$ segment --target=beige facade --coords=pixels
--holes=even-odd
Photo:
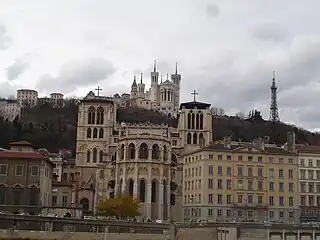
[[[142,217],[153,220],[158,219],[179,221],[183,218],[182,205],[182,184],[183,178],[181,157],[185,151],[189,151],[208,144],[212,137],[212,124],[211,115],[208,110],[211,105],[197,102],[182,103],[180,107],[181,115],[177,129],[165,125],[120,123],[116,122],[116,106],[112,99],[94,95],[91,91],[80,103],[78,117],[76,169],[80,172],[79,189],[74,196],[74,202],[80,202],[84,199],[89,206],[89,210],[94,211],[96,204],[105,198],[124,193],[131,195],[140,200]],[[185,122],[189,119],[195,123],[189,126]],[[191,133],[194,141],[189,141]],[[93,200],[89,195],[94,193]]]
[[[299,203],[300,205],[301,217],[313,219],[311,218],[315,217],[320,219],[320,146],[315,145],[313,146],[305,146],[298,149],[299,157],[299,183],[300,199]]]
[[[20,106],[33,106],[37,105],[38,101],[38,93],[36,90],[24,89],[21,89],[17,90],[17,100]]]
[[[0,205],[8,205],[6,210],[13,211],[20,211],[20,210],[33,212],[37,211],[38,206],[39,207],[51,205],[52,183],[53,164],[49,159],[35,152],[34,146],[27,142],[24,141],[12,143],[11,146],[10,151],[0,151],[0,174],[1,178],[0,185]]]
[[[184,155],[184,184],[183,188],[184,204],[184,216],[185,220],[192,219],[200,219],[216,221],[257,221],[272,220],[282,222],[288,222],[295,221],[299,218],[298,198],[298,188],[297,184],[298,176],[297,172],[298,168],[297,162],[298,158],[294,150],[290,151],[266,143],[261,139],[256,140],[251,143],[231,142],[231,138],[225,138],[224,141],[213,143],[208,146]]]
[[[13,100],[8,100],[2,99],[4,100],[0,100],[0,117],[1,117],[6,120],[11,121],[12,121],[19,117],[21,112],[21,107],[18,102],[19,101]]]

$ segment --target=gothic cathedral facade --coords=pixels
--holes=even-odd
[[[209,111],[210,104],[193,101],[180,104],[180,110],[178,118],[178,127],[174,128],[163,124],[157,125],[148,123],[134,124],[122,122],[117,122],[117,105],[112,98],[96,96],[93,92],[89,92],[79,105],[78,115],[76,161],[76,166],[80,175],[78,176],[79,183],[73,195],[74,202],[85,205],[88,212],[93,212],[100,201],[106,198],[111,198],[119,194],[131,195],[139,200],[141,204],[140,208],[141,214],[145,219],[181,221],[183,217],[182,207],[183,201],[182,193],[183,183],[183,156],[186,152],[191,151],[207,145],[212,141],[212,117]]]

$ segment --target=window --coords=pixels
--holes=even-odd
[[[213,194],[209,194],[208,197],[208,203],[211,204],[213,203]]]
[[[62,206],[67,206],[68,204],[68,197],[66,196],[62,196]]]
[[[261,163],[262,161],[262,157],[258,157],[258,162]]]
[[[227,160],[230,161],[232,159],[230,155],[227,155]]]
[[[208,188],[212,189],[213,187],[213,179],[208,179]]]
[[[284,183],[280,182],[279,185],[279,192],[283,192],[284,190]]]
[[[222,189],[223,188],[222,185],[222,180],[220,179],[218,179],[218,189]]]
[[[290,169],[288,171],[289,178],[292,179],[293,177],[293,171],[294,170]]]
[[[283,196],[280,196],[279,199],[279,206],[283,206],[284,204],[284,200]]]
[[[231,204],[232,201],[230,200],[232,200],[231,195],[228,194],[227,197],[227,204]]]
[[[31,169],[31,175],[34,176],[38,176],[39,172],[39,166],[32,166]]]
[[[241,177],[243,176],[243,168],[242,167],[238,167],[238,176]]]
[[[212,176],[213,176],[214,173],[213,166],[209,166],[209,175]]]
[[[57,204],[57,196],[52,196],[52,206],[58,205]]]
[[[218,204],[222,204],[222,195],[220,194],[218,194]]]
[[[274,170],[275,169],[271,168],[269,170],[269,177],[272,178],[274,177]]]
[[[273,206],[274,204],[274,198],[275,197],[271,196],[269,198],[269,205]]]
[[[283,170],[284,169],[279,169],[279,178],[283,178],[284,177]]]
[[[263,181],[258,181],[258,191],[263,191]]]
[[[238,161],[242,161],[243,157],[242,156],[238,156]]]
[[[258,168],[258,177],[263,177],[263,168]]]
[[[249,167],[248,170],[248,177],[252,177],[253,176],[253,172],[251,167]]]
[[[238,195],[238,203],[242,203],[243,197],[242,195]]]
[[[213,214],[213,209],[208,209],[208,216],[212,216]]]
[[[23,174],[23,165],[16,165],[15,168],[16,166],[15,171],[15,175],[18,176],[22,176]]]
[[[258,196],[258,204],[262,205],[263,203],[263,196]]]
[[[8,171],[7,167],[9,166],[2,164],[4,165],[0,165],[0,175],[7,175],[7,169]]]
[[[293,185],[294,187],[293,183],[289,183],[289,192],[293,192]]]
[[[227,176],[232,176],[232,168],[231,167],[227,167]]]
[[[253,197],[251,196],[253,195],[248,195],[248,203],[251,204],[252,204]]]
[[[294,198],[293,197],[289,197],[289,206],[293,206],[294,204]]]
[[[218,175],[222,175],[222,166],[218,166]]]
[[[269,191],[274,191],[274,182],[269,182]]]

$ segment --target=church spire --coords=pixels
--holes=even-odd
[[[156,72],[156,60],[154,60],[154,70],[152,71]]]
[[[161,84],[163,80],[163,75],[161,75]]]
[[[141,73],[141,80],[140,78],[141,85],[143,82],[142,81],[143,77],[143,73]]]
[[[178,62],[176,62],[175,73],[177,76],[178,72]]]

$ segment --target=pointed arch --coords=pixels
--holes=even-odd
[[[148,159],[148,147],[146,143],[142,143],[139,148],[139,158],[142,159]]]
[[[193,136],[193,144],[197,144],[197,133],[194,133]]]
[[[124,158],[124,144],[122,144],[120,148],[120,160],[123,160]]]
[[[204,119],[202,111],[200,114],[200,128],[202,131],[204,124]]]
[[[139,199],[141,202],[145,202],[146,194],[146,183],[144,179],[141,179],[139,185]]]
[[[177,162],[177,158],[175,154],[173,152],[171,155],[171,167],[174,168],[172,167],[177,167],[178,163]]]
[[[90,163],[91,161],[91,151],[89,150],[87,150],[86,159],[87,163]]]
[[[154,144],[152,147],[152,159],[159,160],[160,158],[160,149],[158,144]]]
[[[131,159],[135,159],[135,155],[136,149],[134,144],[132,143],[130,143],[128,147],[128,158]]]
[[[87,138],[91,138],[92,134],[92,132],[91,128],[88,128],[87,131]]]
[[[191,138],[191,133],[188,133],[187,136],[187,144],[191,144],[192,143]]]
[[[93,148],[93,163],[96,163],[97,161],[97,148]]]
[[[164,145],[163,148],[163,159],[164,161],[168,160],[168,150],[166,145]]]
[[[129,179],[128,184],[128,192],[129,196],[133,196],[134,190],[134,181],[131,179]]]
[[[103,124],[104,122],[104,111],[103,107],[99,106],[97,109],[97,124]]]
[[[158,187],[157,180],[154,179],[152,182],[151,191],[151,201],[152,203],[156,203],[157,201],[157,193],[158,189],[157,189]]]
[[[190,129],[191,129],[191,116],[192,112],[191,110],[188,114],[187,121],[187,128]]]
[[[99,139],[102,139],[104,136],[104,132],[103,128],[100,128],[99,131]]]
[[[195,118],[196,122],[196,129],[199,129],[200,125],[199,121],[200,123],[200,115],[198,112],[196,115],[196,120]]]
[[[205,144],[205,140],[202,132],[201,134],[200,132],[199,137],[199,142],[200,146],[204,146]]]
[[[193,112],[191,115],[191,129],[195,129],[195,115]]]
[[[88,124],[95,124],[95,109],[92,105],[90,108],[89,106],[88,113]]]
[[[104,153],[103,150],[100,150],[99,153],[99,162],[103,162],[103,157]]]
[[[94,128],[93,131],[93,137],[94,139],[97,138],[98,132],[97,128]]]

